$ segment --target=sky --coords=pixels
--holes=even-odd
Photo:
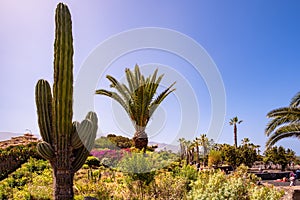
[[[263,132],[268,122],[266,114],[273,109],[288,106],[291,99],[300,89],[298,77],[300,70],[300,1],[259,0],[247,1],[230,0],[226,1],[160,1],[140,1],[136,0],[122,1],[103,1],[89,0],[83,2],[65,1],[71,12],[73,24],[74,52],[74,67],[75,91],[78,86],[76,80],[83,72],[84,64],[106,41],[114,40],[115,36],[131,30],[151,28],[168,30],[188,37],[204,49],[213,61],[221,78],[225,89],[226,101],[219,103],[226,105],[226,112],[221,130],[214,139],[218,142],[233,144],[233,127],[229,125],[230,119],[236,116],[244,121],[238,127],[238,140],[247,137],[255,144],[261,145],[263,150],[267,138]],[[28,130],[39,136],[35,103],[34,88],[37,81],[42,78],[53,82],[54,12],[58,1],[46,1],[30,0],[26,1],[2,0],[0,6],[0,133],[21,134]],[[147,130],[151,140],[167,143],[171,143],[177,140],[178,134],[189,139],[208,132],[213,114],[212,109],[212,92],[207,88],[211,86],[189,61],[169,51],[145,48],[117,56],[106,66],[93,66],[97,72],[104,70],[97,80],[95,89],[104,88],[109,90],[109,84],[104,75],[109,74],[123,81],[124,68],[133,68],[135,64],[140,64],[143,73],[149,74],[156,68],[165,73],[165,83],[159,90],[161,91],[173,81],[177,81],[175,93],[167,97],[153,117]],[[101,96],[93,96],[93,106],[99,117],[99,135],[111,132],[132,137],[133,130],[125,113],[111,99]],[[293,149],[300,155],[299,139],[292,138],[283,140],[277,144]],[[97,55],[100,60],[115,51],[108,48],[102,55]],[[118,48],[125,48],[128,41],[118,43]],[[198,53],[190,50],[189,54],[194,54],[196,58]],[[186,126],[182,133],[181,126]],[[79,102],[74,99],[75,105]]]

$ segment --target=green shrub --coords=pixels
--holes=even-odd
[[[187,191],[186,189],[187,181],[185,178],[176,176],[175,178],[170,172],[165,172],[167,173],[162,173],[158,174],[155,178],[155,182],[151,185],[150,193],[147,195],[153,199],[177,199],[179,200],[186,199]]]
[[[85,164],[86,164],[91,168],[95,167],[99,167],[100,166],[100,162],[98,158],[93,156],[89,156],[85,162]]]
[[[278,200],[282,197],[283,193],[278,191],[274,188],[269,188],[262,186],[256,186],[255,184],[256,178],[252,174],[248,174],[244,171],[248,168],[243,166],[233,174],[228,176],[224,173],[220,171],[203,171],[199,173],[198,179],[191,184],[192,190],[189,192],[188,199],[206,200],[207,199],[229,199],[236,200],[263,199]]]
[[[99,182],[95,183],[96,182],[89,181],[85,179],[78,179],[80,180],[76,180],[74,184],[75,192],[75,199],[84,199],[80,197],[83,197],[88,196],[97,198],[98,199],[110,199],[111,194],[113,194],[113,192],[112,188],[108,187],[108,185],[103,182]]]
[[[272,186],[263,186],[265,187],[259,186],[252,186],[254,187],[250,188],[250,196],[249,194],[250,200],[264,199],[262,200],[273,200],[282,199],[280,198],[284,195],[284,191],[283,190],[279,190]]]
[[[142,153],[133,153],[129,155],[128,155],[123,158],[119,164],[119,169],[128,175],[133,181],[137,181],[137,180],[141,181],[147,185],[152,181],[154,180],[155,172],[156,171],[153,171],[154,168],[152,160],[146,155]]]
[[[176,176],[183,178],[186,180],[186,184],[185,187],[188,191],[191,190],[191,182],[196,181],[198,178],[198,173],[197,169],[193,166],[187,165],[183,165],[185,166],[179,167],[180,166],[175,167],[174,172],[173,170],[173,175]]]
[[[48,161],[38,160],[34,158],[30,158],[27,163],[23,164],[21,167],[11,174],[5,179],[0,182],[0,199],[50,199],[52,195],[52,170],[50,169],[50,165]],[[48,196],[50,198],[43,198]]]
[[[52,199],[53,191],[53,185],[52,170],[48,168],[39,173],[35,173],[34,172],[33,177],[31,182],[27,184],[27,189],[30,193],[33,198],[34,199],[38,199],[45,200]]]

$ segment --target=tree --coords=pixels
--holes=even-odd
[[[133,139],[134,146],[139,149],[146,149],[148,142],[148,137],[145,130],[150,118],[160,104],[169,94],[175,90],[173,87],[175,82],[166,89],[161,93],[155,97],[158,87],[164,75],[161,75],[157,78],[158,69],[156,69],[152,75],[145,79],[141,73],[138,64],[132,72],[129,68],[125,69],[128,86],[117,81],[113,76],[107,75],[106,77],[111,83],[110,87],[115,88],[117,92],[110,91],[102,89],[96,90],[96,94],[104,95],[109,97],[113,99],[119,103],[124,109],[128,115],[131,120],[136,132],[135,133]]]
[[[269,148],[273,145],[280,140],[284,138],[295,137],[299,138],[300,136],[300,93],[299,91],[292,99],[290,103],[289,107],[285,107],[272,110],[267,115],[268,118],[271,118],[265,130],[265,134],[269,137],[266,143],[266,147]]]
[[[290,161],[295,159],[295,152],[289,149],[285,150],[282,146],[276,147],[278,146],[273,146],[275,147],[271,147],[265,150],[264,155],[265,155],[264,160],[265,163],[272,162],[273,164],[277,164],[281,165],[281,170],[284,170]]]
[[[190,164],[193,160],[193,156],[194,156],[191,150],[193,148],[192,146],[192,142],[188,140],[185,141],[186,153],[186,165]]]
[[[226,162],[226,163],[235,167],[239,166],[242,164],[247,165],[245,166],[251,167],[255,161],[259,160],[259,157],[256,149],[257,147],[258,146],[251,143],[250,142],[248,138],[244,139],[243,138],[244,144],[237,147],[226,144],[221,145],[220,150],[222,153],[222,160]]]
[[[108,134],[107,137],[109,140],[119,148],[128,148],[132,147],[132,140],[126,137],[120,136],[118,136],[114,134]]]
[[[214,165],[217,166],[221,163],[222,159],[222,152],[220,151],[215,150],[211,150],[209,153],[208,158],[208,166],[211,167]]]
[[[237,149],[237,124],[239,124],[243,122],[242,120],[239,120],[237,116],[233,118],[232,118],[229,123],[229,124],[234,126],[234,145]]]
[[[247,143],[243,145],[242,145],[237,148],[239,157],[239,165],[243,164],[249,167],[251,167],[255,161],[259,160],[259,158],[258,154],[256,150],[256,145],[254,145],[251,143]]]
[[[289,148],[286,150],[286,155],[289,165],[291,166],[292,163],[296,161],[296,155],[294,151]]]
[[[199,145],[199,142],[197,137],[193,142],[196,149],[196,161],[198,165],[200,162],[199,147],[200,143]]]
[[[203,163],[204,167],[206,164],[205,159],[206,161],[206,157],[208,154],[209,149],[212,144],[211,145],[212,141],[211,139],[211,141],[207,138],[206,134],[201,134],[199,138],[196,138],[196,139],[198,143],[202,148],[203,154]]]
[[[243,140],[242,138],[241,145],[248,145],[250,141],[249,138],[244,138]]]
[[[220,149],[220,150],[222,154],[222,160],[226,162],[229,165],[236,167],[240,164],[239,163],[238,159],[239,155],[237,151],[237,147],[236,149],[234,146],[227,144],[223,144]]]
[[[180,146],[180,159],[183,160],[186,155],[186,149],[184,148],[186,148],[185,144],[186,140],[184,138],[180,138],[179,140]]]

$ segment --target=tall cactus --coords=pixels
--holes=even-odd
[[[54,55],[54,73],[53,96],[52,98],[50,84],[45,80],[38,80],[35,90],[39,129],[43,140],[37,146],[37,150],[42,157],[49,160],[52,166],[53,170],[55,190],[54,191],[54,198],[58,200],[67,199],[73,199],[73,181],[74,173],[79,170],[84,163],[93,145],[96,136],[98,119],[94,112],[89,112],[86,117],[81,123],[77,122],[72,123],[73,109],[72,111],[73,95],[73,49],[72,26],[71,16],[68,7],[60,2],[56,9],[55,22],[56,28],[55,32]]]

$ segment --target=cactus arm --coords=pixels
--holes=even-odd
[[[44,141],[49,142],[47,143],[51,144],[52,121],[52,98],[51,89],[49,83],[45,80],[39,80],[36,86],[35,92],[36,96],[36,102],[38,117],[38,122],[40,129],[40,133]]]
[[[79,170],[85,162],[85,161],[87,158],[89,154],[89,152],[86,148],[85,146],[81,146],[76,152],[75,155],[75,159],[72,164],[73,170],[74,172],[75,170],[75,172]]]
[[[97,116],[95,112],[90,111],[87,115],[86,118],[87,119],[91,120],[93,125],[93,127],[92,134],[96,136],[98,128],[98,120]]]
[[[54,151],[50,144],[46,142],[41,142],[37,144],[37,152],[44,158],[48,160],[52,160],[54,157],[55,156]]]
[[[80,124],[80,123],[76,121],[74,122],[73,123],[73,132],[71,140],[71,144],[73,148],[73,149],[77,149],[81,147],[83,144],[81,139],[78,133],[78,131]]]
[[[98,126],[98,119],[96,113],[91,111],[87,114],[86,119],[88,119],[92,121],[93,127],[93,128],[90,133],[86,141],[86,145],[85,143],[86,148],[90,151],[93,148],[95,139],[97,134]]]
[[[87,139],[90,133],[91,135],[93,128],[93,124],[91,120],[87,119],[83,120],[80,124],[80,125],[78,129],[78,134],[82,141],[85,142]]]

